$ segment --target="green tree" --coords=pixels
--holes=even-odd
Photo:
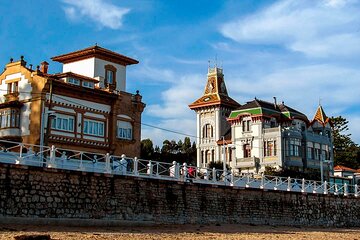
[[[348,120],[341,116],[336,117],[331,117],[332,129],[332,133],[334,141],[334,165],[341,165],[355,169],[360,167],[360,151],[359,146],[350,138],[351,134],[347,132],[349,129],[348,124]]]
[[[145,159],[152,159],[154,155],[154,150],[153,143],[151,139],[143,139],[141,142],[141,149],[140,158]]]

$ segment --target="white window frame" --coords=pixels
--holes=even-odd
[[[84,119],[83,128],[83,133],[87,135],[97,136],[100,137],[104,137],[105,128],[105,124],[104,122],[90,119]]]
[[[67,81],[69,83],[75,85],[80,85],[80,80],[75,78],[69,77]]]
[[[88,81],[82,81],[82,86],[84,87],[93,89],[94,87],[94,82]]]
[[[74,132],[75,122],[75,117],[73,116],[60,114],[56,114],[51,120],[51,129],[56,130],[58,130],[70,132]]]
[[[133,127],[132,123],[128,121],[118,120],[117,123],[117,138],[122,139],[128,140],[132,140],[133,138]]]

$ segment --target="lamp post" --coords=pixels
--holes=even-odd
[[[328,169],[329,171],[329,163],[331,163],[331,160],[325,160],[325,156],[324,154],[320,154],[320,165],[321,181],[322,185],[324,181],[324,176],[323,163],[327,163]]]

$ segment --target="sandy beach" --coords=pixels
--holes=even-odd
[[[150,240],[157,239],[195,239],[199,240],[212,239],[277,239],[291,240],[294,239],[315,239],[320,240],[324,239],[360,240],[360,228],[322,228],[300,227],[286,227],[264,226],[236,225],[229,224],[227,225],[175,225],[177,226],[162,225],[139,227],[134,226],[128,227],[72,227],[52,226],[8,225],[0,225],[0,239],[14,239],[15,236],[26,235],[40,235],[49,234],[52,239],[124,239],[128,240],[133,239],[146,239]]]

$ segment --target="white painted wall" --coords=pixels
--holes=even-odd
[[[113,66],[117,69],[116,74],[116,90],[121,91],[126,91],[126,67],[118,64],[107,61],[100,59],[96,58],[95,60],[94,71],[94,76],[91,77],[101,77],[103,80],[105,77],[105,65],[107,65],[109,64]]]
[[[74,62],[63,64],[63,72],[71,72],[86,76],[91,78],[95,77],[94,71],[95,65],[95,59],[94,57],[92,58],[81,60]]]
[[[20,78],[18,85],[18,89],[20,93],[19,96],[19,101],[29,100],[31,99],[31,95],[32,87],[28,80],[25,76],[20,73],[17,73],[13,74],[7,75],[0,86],[1,97],[0,98],[0,102],[3,103],[5,102],[5,98],[4,95],[7,94],[7,85],[6,81]],[[30,101],[29,103],[25,103],[23,107],[20,110],[20,130],[12,129],[8,131],[4,130],[2,130],[1,136],[6,136],[10,134],[13,135],[20,135],[24,136],[30,134],[29,128],[30,122],[29,116],[31,111],[30,106]]]
[[[103,81],[105,77],[105,65],[109,64],[113,66],[117,69],[116,74],[116,90],[122,91],[126,91],[126,67],[118,64],[93,57],[94,58],[90,58],[70,63],[63,64],[63,72],[71,72],[75,73],[89,77],[98,79],[101,81]],[[98,86],[103,87],[102,82]]]

